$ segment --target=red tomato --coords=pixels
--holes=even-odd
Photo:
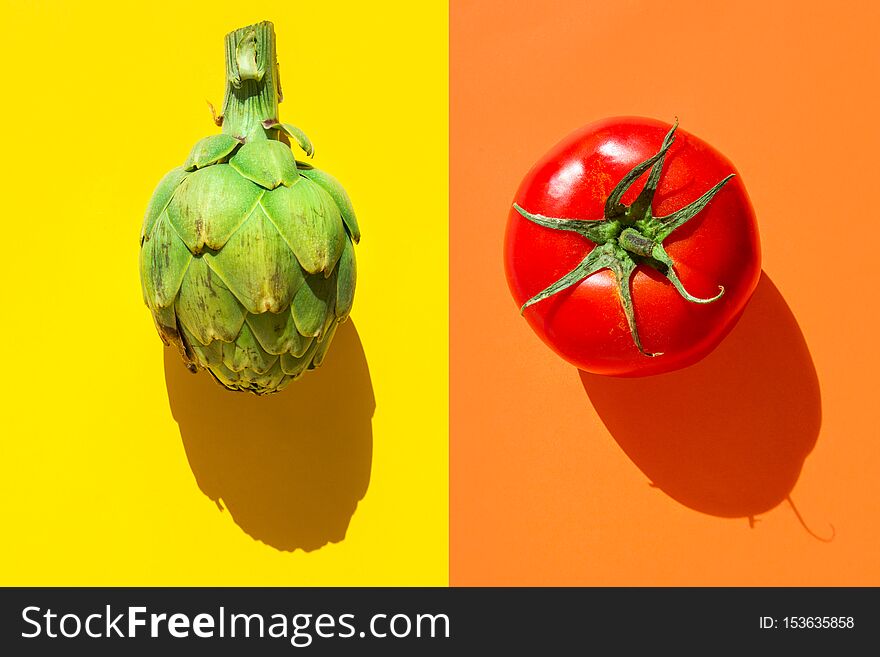
[[[710,353],[734,326],[758,283],[761,268],[758,232],[753,211],[745,189],[731,162],[707,143],[666,123],[644,118],[613,118],[590,124],[564,139],[536,164],[521,183],[509,216],[505,241],[505,267],[511,293],[531,327],[557,354],[581,369],[599,374],[634,376],[657,374],[691,365]]]

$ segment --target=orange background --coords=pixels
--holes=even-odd
[[[880,575],[880,433],[877,420],[878,320],[874,235],[880,228],[873,196],[878,185],[880,45],[875,37],[880,11],[874,3],[740,2],[526,2],[453,0],[451,8],[451,475],[451,585],[879,585]],[[737,165],[756,210],[762,239],[764,276],[739,326],[707,360],[676,374],[631,380],[583,375],[550,352],[519,316],[503,277],[502,240],[509,207],[519,182],[536,160],[567,133],[598,118],[627,114],[681,121],[681,128],[710,142]],[[837,534],[829,544],[811,536],[786,500],[789,496],[816,535]],[[640,399],[645,416],[630,411]]]

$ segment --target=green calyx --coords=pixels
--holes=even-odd
[[[735,174],[730,174],[690,204],[666,216],[654,217],[652,203],[660,177],[665,157],[675,138],[674,134],[678,125],[677,120],[665,137],[658,152],[629,171],[611,192],[605,204],[603,220],[597,221],[549,217],[529,212],[517,204],[513,206],[524,218],[546,228],[578,233],[596,245],[574,269],[528,300],[521,306],[521,313],[530,306],[579,283],[592,274],[604,269],[611,270],[617,282],[622,305],[635,346],[644,356],[655,357],[663,354],[647,352],[642,345],[635,319],[631,291],[631,277],[640,264],[652,267],[667,278],[684,299],[692,303],[705,304],[718,300],[724,293],[724,287],[719,285],[719,294],[710,298],[699,298],[692,295],[685,289],[675,270],[674,263],[663,247],[663,241],[679,228],[699,213]],[[625,206],[620,200],[635,181],[650,169],[645,186],[631,205]]]

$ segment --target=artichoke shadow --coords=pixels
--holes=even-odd
[[[354,324],[351,320],[340,325],[323,366],[292,382],[283,392],[263,397],[225,390],[206,372],[190,374],[175,349],[165,348],[164,360],[166,385],[172,414],[178,424],[186,455],[199,488],[223,510],[228,511],[235,523],[251,537],[281,551],[312,550],[344,540],[353,513],[369,487],[372,458],[372,420],[375,402],[367,360]]]
[[[821,426],[821,399],[818,378],[804,337],[785,299],[764,272],[756,290],[735,328],[709,356],[688,368],[661,375],[642,378],[617,378],[580,372],[582,384],[593,405],[614,439],[653,485],[687,507],[713,516],[754,518],[789,499],[805,460],[816,444]]]

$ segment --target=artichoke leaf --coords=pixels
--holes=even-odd
[[[181,167],[177,167],[166,174],[161,180],[157,186],[149,202],[144,218],[141,235],[141,244],[150,233],[157,218],[164,212],[170,201],[175,191],[180,184],[189,174]]]
[[[236,372],[240,372],[246,368],[252,370],[258,374],[264,374],[277,362],[278,356],[267,353],[259,344],[245,321],[239,335],[234,342],[224,343],[222,347],[223,363],[226,367]]]
[[[314,148],[308,136],[299,128],[290,124],[285,123],[281,123],[276,120],[263,121],[264,128],[269,129],[275,129],[279,130],[289,138],[293,139],[306,154],[307,156],[312,157],[314,154]]]
[[[174,305],[164,308],[159,308],[153,309],[151,313],[154,321],[155,326],[163,343],[167,346],[178,346],[180,342],[181,338],[178,331],[178,325]]]
[[[193,258],[182,283],[176,305],[177,314],[180,321],[200,343],[207,346],[214,340],[232,342],[238,336],[245,319],[245,312],[236,298],[217,275],[207,265],[203,257]]]
[[[166,308],[172,305],[177,295],[183,279],[192,258],[190,252],[171,227],[167,217],[167,213],[163,212],[150,235],[141,247],[140,258],[141,279],[144,296],[148,306],[152,309]]]
[[[327,353],[338,326],[338,321],[333,321],[330,325],[326,333],[323,337],[313,357],[313,361],[310,367],[315,368],[319,367],[322,364]]]
[[[280,358],[277,358],[271,369],[252,380],[260,385],[254,386],[254,390],[259,394],[265,394],[266,392],[279,391],[286,385],[285,379],[290,380],[282,369]]]
[[[340,183],[331,175],[316,168],[307,163],[297,161],[300,174],[318,185],[327,192],[336,204],[340,212],[346,227],[354,243],[360,243],[360,232],[353,206],[347,193]]]
[[[313,338],[302,336],[296,329],[291,312],[288,310],[279,314],[265,312],[258,315],[250,314],[245,318],[255,337],[265,351],[271,354],[280,354],[289,352],[295,356],[301,356],[307,349]]]
[[[313,341],[308,350],[302,356],[296,357],[290,354],[282,354],[280,358],[281,367],[285,374],[295,377],[303,373],[308,368],[312,361],[314,354],[318,351],[319,344],[317,341]]]
[[[295,158],[287,145],[272,138],[246,142],[228,162],[240,175],[265,188],[271,190],[281,185],[289,186],[297,182],[298,175]]]
[[[175,347],[181,356],[188,369],[194,372],[196,363],[195,357],[184,335],[184,330],[176,315],[175,307],[173,305],[166,308],[157,309],[151,313],[159,335],[165,345]]]
[[[207,249],[219,250],[246,219],[258,202],[263,190],[240,175],[228,164],[219,164],[198,170],[192,173],[181,183],[168,206],[168,215],[172,226],[191,252],[197,255]]]
[[[216,134],[202,139],[196,143],[184,165],[185,171],[191,171],[218,163],[231,154],[241,143],[237,138],[227,134]]]
[[[229,369],[222,364],[211,367],[209,370],[216,380],[226,387],[233,390],[240,389],[239,382],[240,374]]]
[[[215,367],[223,363],[223,345],[228,344],[215,339],[208,345],[204,345],[191,333],[183,326],[181,326],[182,332],[186,340],[187,345],[192,352],[196,357],[200,365],[204,367]]]
[[[336,281],[334,276],[328,279],[319,275],[306,276],[305,283],[298,290],[291,305],[291,311],[295,325],[300,333],[305,336],[319,336],[325,324],[328,314],[334,314],[330,308],[335,296]]]
[[[175,309],[173,305],[163,308],[157,308],[152,310],[152,315],[157,326],[169,332],[176,334],[178,330],[178,324]]]
[[[332,272],[343,250],[345,233],[339,210],[329,195],[316,184],[305,178],[300,178],[299,182],[291,187],[282,186],[264,194],[260,201],[267,215],[305,270],[311,274],[323,272],[326,277]]]
[[[205,254],[206,261],[250,313],[257,314],[265,312],[279,313],[290,305],[296,292],[303,284],[303,273],[290,249],[267,217],[259,203],[240,228],[228,241],[221,251]]]
[[[344,321],[348,316],[352,308],[356,283],[356,262],[353,245],[350,240],[346,239],[343,251],[337,266],[337,284],[335,314],[340,321]]]
[[[337,284],[335,282],[328,291],[327,307],[324,322],[316,339],[319,341],[323,341],[327,336],[331,327],[339,321],[335,315],[336,293]]]

